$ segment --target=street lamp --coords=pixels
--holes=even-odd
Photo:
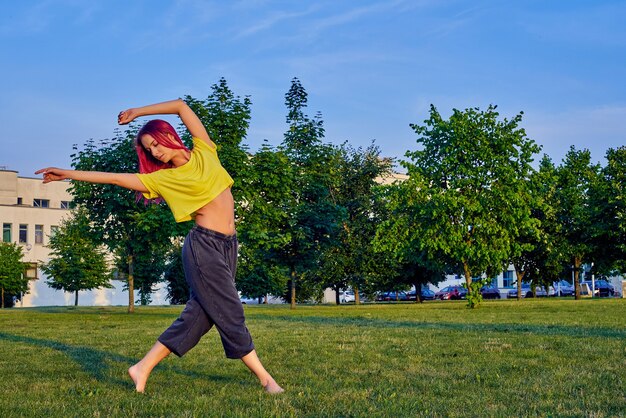
[[[591,274],[592,286],[592,297],[596,296],[595,295],[595,276],[593,271],[593,267],[594,263],[592,261],[591,265],[591,269],[592,275]]]

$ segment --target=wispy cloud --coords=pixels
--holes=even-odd
[[[83,25],[92,22],[102,9],[100,2],[94,0],[88,2],[73,0],[56,1],[52,0],[45,0],[33,3],[26,3],[16,2],[3,11],[0,21],[0,35],[20,35],[37,34],[45,32],[49,30],[54,26],[61,24],[72,24]]]
[[[303,11],[295,12],[274,12],[265,18],[257,22],[235,35],[234,39],[237,39],[253,35],[259,32],[269,30],[278,24],[285,21],[298,18],[304,17],[309,15],[315,11],[318,7],[311,7]]]
[[[137,28],[138,32],[132,41],[131,48],[136,51],[140,51],[156,47],[175,48],[191,44],[198,44],[212,37],[216,37],[220,27],[216,28],[216,23],[224,12],[225,7],[219,3],[196,0],[177,0],[161,11],[152,11],[154,23],[143,28]],[[141,9],[135,9],[133,13],[140,15],[144,13]],[[146,16],[138,16],[138,20],[143,20]]]
[[[321,18],[317,20],[310,26],[315,31],[323,30],[329,27],[348,24],[365,16],[379,13],[395,9],[407,3],[407,0],[395,0],[393,1],[387,1],[377,2],[366,6],[358,7],[332,15]]]
[[[436,19],[427,25],[427,28],[424,33],[424,36],[434,38],[440,38],[448,36],[456,32],[460,29],[466,27],[479,18],[488,8],[475,6],[463,10],[445,19]]]

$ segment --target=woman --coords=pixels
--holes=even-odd
[[[140,192],[148,199],[163,198],[169,206],[177,222],[195,219],[195,225],[186,237],[182,255],[186,279],[191,291],[190,298],[179,318],[163,333],[143,359],[127,370],[138,392],[143,392],[148,378],[153,368],[171,353],[181,356],[195,346],[203,335],[214,325],[220,334],[226,356],[230,358],[239,358],[259,379],[261,384],[268,393],[279,393],[284,391],[265,369],[258,358],[245,322],[243,308],[234,284],[237,258],[237,242],[234,219],[234,201],[230,190],[233,180],[219,162],[215,145],[197,116],[184,101],[180,99],[121,111],[118,117],[118,124],[126,124],[141,116],[160,114],[177,114],[193,137],[193,150],[186,148],[172,126],[165,121],[151,120],[138,133],[135,144],[139,160],[140,174],[67,170],[52,167],[39,170],[34,174],[43,174],[43,183],[68,179],[93,183],[112,184]]]

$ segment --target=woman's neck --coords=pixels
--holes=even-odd
[[[174,156],[171,160],[173,167],[179,167],[185,164],[189,161],[190,157],[190,152],[184,149],[180,149]]]

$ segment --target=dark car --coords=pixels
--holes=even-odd
[[[376,301],[405,301],[409,300],[408,297],[407,293],[403,291],[387,291],[385,292],[379,293],[376,298]]]
[[[421,293],[421,300],[434,300],[435,298],[435,293],[431,290],[427,288],[423,287],[422,286]],[[407,293],[408,300],[415,301],[416,299],[416,290],[412,290],[408,292]]]
[[[435,299],[446,300],[455,300],[462,299],[466,298],[467,290],[461,286],[456,285],[454,286],[448,286],[442,289],[435,293]]]
[[[595,280],[595,291],[593,296],[598,297],[613,297],[615,294],[615,290],[613,285],[607,281],[599,279],[601,280]],[[590,290],[594,288],[591,281],[585,281],[580,284],[586,284]]]
[[[501,297],[499,289],[496,287],[482,287],[480,290],[483,299],[500,299]]]

